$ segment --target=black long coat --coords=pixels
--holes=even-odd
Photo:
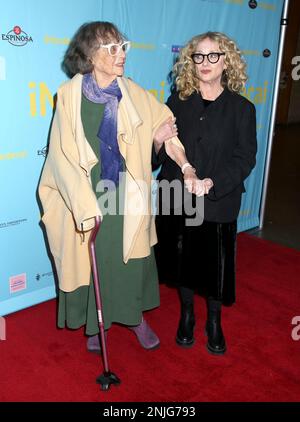
[[[244,97],[232,92],[225,88],[219,97],[206,108],[200,94],[194,93],[186,100],[180,100],[178,93],[172,94],[166,103],[175,115],[178,129],[178,136],[185,148],[187,159],[195,168],[199,179],[211,178],[214,186],[204,200],[204,220],[212,222],[232,222],[237,218],[240,207],[242,194],[245,190],[243,182],[250,173],[256,162],[257,143],[256,138],[256,115],[254,105]],[[166,154],[164,148],[162,148],[156,161],[156,165],[163,164],[158,176],[159,180],[165,179],[171,181],[175,179],[182,179],[182,175],[178,166]]]

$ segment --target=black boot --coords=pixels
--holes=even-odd
[[[187,304],[181,303],[181,317],[180,319],[176,337],[176,343],[183,347],[191,347],[194,343],[194,338],[193,334],[195,322],[194,310],[193,303]]]
[[[221,301],[214,300],[212,299],[208,299],[207,304],[208,310],[206,328],[206,333],[208,337],[208,341],[206,346],[208,351],[213,354],[220,355],[225,353],[226,349],[225,339],[223,333],[221,325]]]

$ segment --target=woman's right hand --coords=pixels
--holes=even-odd
[[[213,183],[211,179],[210,178],[206,178],[202,180],[197,177],[193,168],[187,168],[184,172],[184,184],[188,191],[189,192],[194,194],[197,196],[202,196],[209,193],[209,190],[213,187]]]
[[[191,167],[189,167],[185,169],[183,178],[184,180],[184,184],[187,189],[189,193],[193,193],[197,196],[203,196],[205,193],[205,186],[203,182],[203,180],[201,180],[197,177],[195,173],[195,169]]]

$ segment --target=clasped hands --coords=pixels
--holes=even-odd
[[[202,180],[197,177],[195,173],[195,169],[191,167],[187,167],[184,172],[184,184],[188,191],[189,192],[194,194],[197,196],[202,196],[209,193],[209,191],[213,186],[213,182],[210,178],[206,178]],[[178,135],[178,131],[176,123],[176,118],[170,117],[160,125],[156,131],[154,135],[154,146],[157,154],[165,141],[173,137]],[[177,162],[178,166],[180,164]]]
[[[184,184],[187,189],[189,193],[193,193],[197,196],[202,196],[209,193],[210,190],[213,186],[213,181],[209,178],[199,179],[196,175],[194,169],[190,167],[188,167],[184,172]]]

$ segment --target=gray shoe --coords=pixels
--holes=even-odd
[[[100,341],[99,338],[99,334],[95,334],[97,335],[91,336],[89,337],[87,341],[87,349],[89,352],[100,353],[101,351]]]
[[[160,344],[160,340],[151,328],[144,319],[143,319],[141,323],[137,326],[131,327],[129,327],[136,335],[141,346],[146,349],[149,350],[158,348]]]

